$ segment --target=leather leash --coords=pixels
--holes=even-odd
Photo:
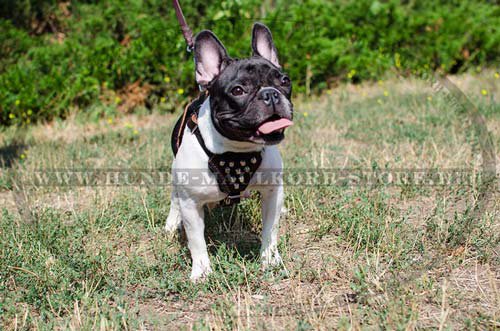
[[[176,15],[180,26],[182,31],[182,33],[187,44],[187,50],[188,52],[192,52],[194,44],[193,39],[193,34],[186,21],[181,8],[178,0],[172,0]]]

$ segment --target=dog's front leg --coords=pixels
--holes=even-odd
[[[204,236],[204,215],[203,206],[189,199],[185,200],[181,199],[180,203],[183,225],[185,230],[192,259],[192,270],[190,278],[193,282],[200,280],[204,277],[212,272],[206,244]]]
[[[262,201],[262,208],[263,228],[262,235],[261,258],[263,267],[280,265],[282,262],[278,249],[279,220],[283,204],[284,194],[283,186],[280,183],[280,185],[261,191]]]

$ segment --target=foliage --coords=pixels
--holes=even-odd
[[[98,111],[97,116],[112,110],[132,111],[141,106],[172,110],[197,90],[193,77],[193,61],[188,54],[170,2],[157,0],[119,0],[58,2],[54,0],[26,0],[0,3],[0,125],[25,125],[35,121],[67,116],[74,108],[86,111]],[[194,31],[211,28],[225,44],[233,56],[248,56],[250,52],[250,31],[252,22],[258,20],[267,24],[273,32],[283,66],[294,80],[298,91],[319,91],[341,80],[356,82],[368,79],[377,79],[390,69],[406,74],[426,69],[438,69],[453,73],[480,66],[497,64],[500,52],[500,8],[491,2],[463,1],[376,1],[370,0],[333,2],[324,0],[308,1],[211,1],[191,0],[181,2],[187,18]],[[88,107],[102,104],[107,107]]]

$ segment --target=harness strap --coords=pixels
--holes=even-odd
[[[209,158],[209,163],[211,158],[214,154],[207,148],[205,144],[202,136],[198,128],[197,117],[197,113],[192,113],[187,122],[187,126],[191,131],[191,133],[195,135],[200,145]]]
[[[176,144],[177,150],[179,149],[181,144],[182,138],[184,132],[183,128],[185,127],[186,123],[186,118],[188,111],[188,109],[192,103],[190,103],[186,105],[181,119],[180,128],[182,128],[178,131],[177,135]]]

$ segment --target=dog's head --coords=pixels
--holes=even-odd
[[[292,124],[293,112],[293,107],[290,100],[292,89],[291,80],[282,70],[278,60],[278,55],[269,29],[263,24],[257,23],[253,25],[252,38],[253,57],[244,59],[234,59],[230,57],[222,44],[212,32],[206,30],[199,33],[195,39],[194,50],[197,82],[209,91],[212,120],[217,131],[227,138],[232,140],[252,142],[258,144],[276,144],[283,140],[285,128]]]

